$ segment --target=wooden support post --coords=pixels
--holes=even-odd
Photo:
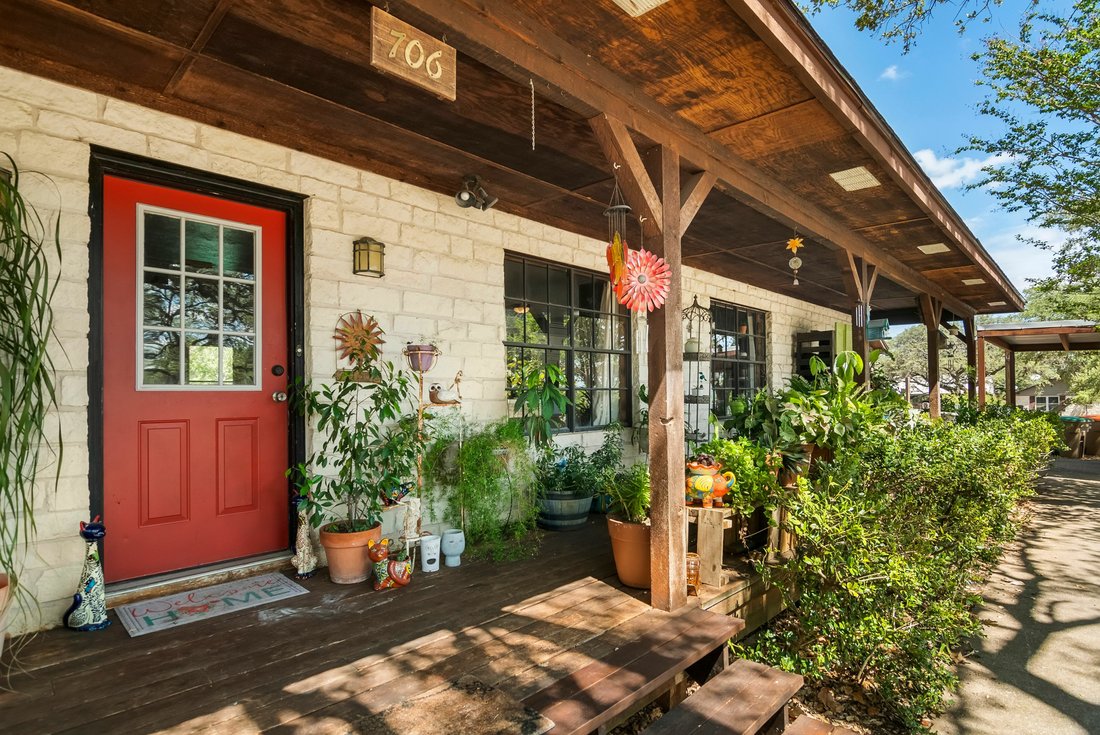
[[[607,115],[601,115],[589,121],[608,161],[618,166],[616,174],[626,200],[637,216],[646,218],[647,245],[670,265],[671,289],[663,307],[648,314],[649,456],[651,483],[651,605],[670,612],[687,604],[686,565],[687,535],[684,496],[684,405],[681,238],[717,180],[706,171],[694,175],[681,187],[681,157],[676,148],[668,144],[652,149],[643,161],[624,123]]]
[[[652,250],[667,261],[671,272],[671,289],[663,307],[648,314],[649,355],[648,360],[650,394],[649,457],[651,481],[651,605],[662,610],[675,610],[687,604],[686,573],[686,528],[684,494],[684,404],[681,246],[680,231],[680,157],[673,148],[662,145],[653,166],[661,207],[662,231]]]
[[[858,383],[865,385],[869,382],[870,367],[869,362],[870,355],[866,328],[870,313],[870,304],[878,274],[877,267],[868,263],[864,258],[855,256],[844,250],[837,250],[836,254],[849,299],[852,328],[853,349],[861,358],[865,367],[856,378]]]
[[[967,371],[967,388],[968,400],[972,405],[976,402],[977,372],[977,346],[976,325],[974,317],[969,317],[963,320],[966,349]]]
[[[1010,408],[1016,407],[1016,382],[1015,359],[1015,351],[1008,348],[1005,352],[1005,380],[1006,402]]]
[[[927,331],[929,405],[929,413],[932,418],[938,418],[940,414],[940,396],[939,325],[942,312],[942,301],[928,294],[921,294],[920,301],[922,315]]]
[[[979,409],[984,409],[986,402],[986,347],[984,338],[976,337],[977,367],[977,399]]]

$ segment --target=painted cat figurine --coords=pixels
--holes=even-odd
[[[96,516],[91,523],[80,522],[80,535],[85,540],[87,547],[78,589],[72,604],[63,616],[63,624],[67,627],[82,631],[93,631],[108,627],[111,622],[108,618],[105,596],[104,578],[98,551],[97,541],[105,536],[105,526],[100,521],[100,517]]]
[[[395,559],[390,559],[389,538],[377,542],[373,540],[368,541],[368,553],[373,566],[375,580],[373,586],[375,590],[379,590],[407,586],[411,580],[411,563],[405,550]]]

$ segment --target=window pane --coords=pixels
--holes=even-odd
[[[550,303],[563,306],[569,306],[569,275],[567,270],[558,268],[551,267],[548,272],[549,282],[549,288],[548,299]]]
[[[632,410],[631,393],[628,389],[611,392],[612,400],[617,404],[616,419],[622,426],[629,426],[632,422]]]
[[[180,327],[180,305],[179,276],[150,272],[144,272],[143,299],[143,320],[145,326],[165,326]]]
[[[535,264],[529,262],[525,264],[526,299],[530,301],[536,301],[543,302],[547,301],[547,266]]]
[[[224,331],[247,332],[255,332],[255,316],[254,285],[231,282],[223,282],[223,327]]]
[[[567,308],[559,307],[551,307],[549,313],[550,317],[549,338],[550,344],[561,346],[570,346],[571,342],[570,331],[570,313]]]
[[[223,338],[222,359],[224,383],[234,385],[254,385],[256,372],[255,365],[255,336],[227,336]]]
[[[518,390],[523,384],[523,352],[522,348],[516,347],[507,347],[507,383],[508,397],[514,400],[518,395]]]
[[[605,353],[591,353],[592,373],[592,380],[591,387],[596,388],[604,388],[609,387],[609,355]]]
[[[548,306],[536,304],[532,304],[526,318],[526,337],[525,342],[529,344],[548,344],[549,318]]]
[[[219,227],[213,224],[195,221],[186,221],[185,226],[185,261],[187,271],[211,275],[219,275]]]
[[[630,325],[630,319],[627,317],[615,317],[613,321],[613,336],[611,349],[625,351],[629,349]]]
[[[525,298],[523,283],[523,263],[518,261],[510,260],[505,260],[504,266],[505,282],[505,294],[506,298],[516,300],[522,302]]]
[[[196,278],[187,277],[185,281],[186,319],[185,326],[189,328],[215,330],[219,328],[218,290],[218,281],[214,279]]]
[[[573,278],[574,284],[574,307],[592,310],[595,306],[592,294],[592,276],[588,274],[575,273]]]
[[[628,388],[631,384],[631,377],[629,373],[629,360],[625,355],[608,355],[610,376],[609,387],[620,388]]]
[[[576,390],[574,394],[574,408],[575,420],[577,428],[587,428],[592,426],[593,422],[593,392],[588,390]]]
[[[592,374],[593,366],[593,354],[588,352],[579,352],[574,352],[573,361],[573,386],[576,388],[590,388],[594,387],[594,383]]]
[[[604,315],[596,318],[594,322],[595,335],[594,340],[595,346],[600,349],[612,349],[612,334],[611,317]]]
[[[219,341],[218,334],[191,333],[185,333],[185,353],[186,385],[219,385]]]
[[[590,312],[583,312],[575,317],[573,334],[575,347],[591,348],[596,346],[593,337],[593,331],[597,320],[596,315]]]
[[[511,342],[524,342],[524,327],[527,315],[525,311],[517,313],[513,305],[507,302],[504,308],[506,328],[506,341]]]
[[[228,228],[223,228],[223,275],[227,277],[238,278],[249,280],[255,280],[255,233],[251,231]]]
[[[143,335],[143,365],[142,384],[147,385],[177,385],[180,381],[180,357],[179,332],[145,331]]]
[[[174,270],[179,270],[181,249],[180,236],[180,218],[146,212],[144,216],[144,266],[150,267]]]

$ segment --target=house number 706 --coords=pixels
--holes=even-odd
[[[422,65],[428,77],[432,79],[438,79],[443,75],[443,70],[439,60],[444,52],[436,51],[429,55],[425,55],[425,50],[421,42],[416,39],[411,39],[404,47],[403,57],[406,64],[413,69],[419,69]],[[407,34],[396,30],[391,30],[390,34],[395,40],[388,55],[391,58],[397,58],[402,44],[407,39]]]

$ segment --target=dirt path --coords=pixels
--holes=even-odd
[[[986,623],[986,637],[974,643],[976,651],[960,670],[962,685],[952,708],[935,722],[935,730],[944,735],[1094,735],[1100,732],[1100,461],[1058,459],[1033,502],[1035,517],[1016,543],[1006,553],[988,581],[981,616]]]

